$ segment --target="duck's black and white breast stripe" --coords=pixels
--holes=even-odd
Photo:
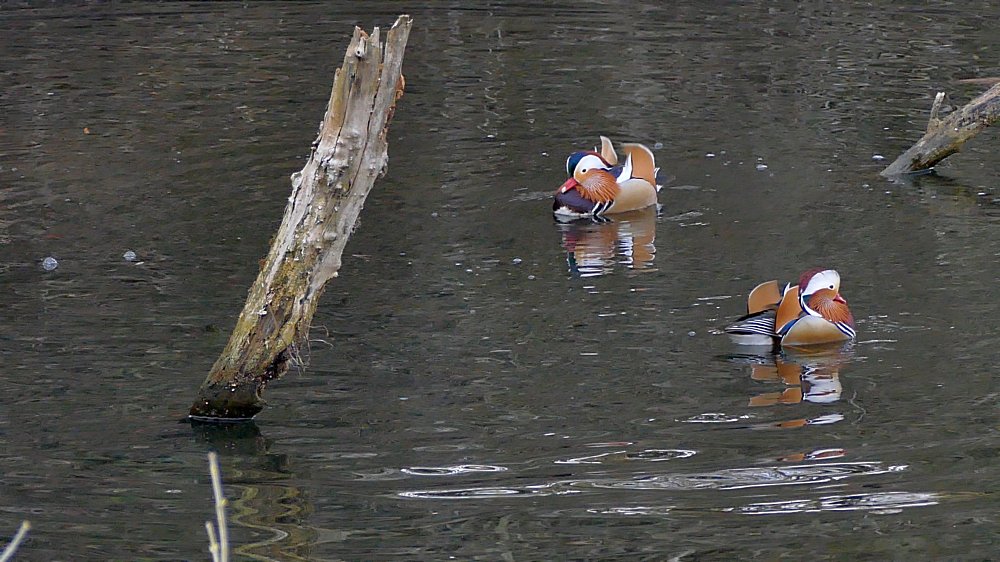
[[[610,208],[614,203],[613,199],[612,201],[608,201],[603,203],[596,203],[591,213],[596,216],[600,216]]]
[[[848,324],[843,322],[834,322],[835,326],[843,333],[853,340],[856,336],[856,332],[854,328]]]

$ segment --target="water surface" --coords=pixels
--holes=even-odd
[[[998,208],[995,133],[987,131],[932,175],[897,184],[878,178],[879,169],[921,135],[934,92],[944,90],[959,104],[983,89],[956,79],[997,75],[997,7],[908,7],[868,1],[813,8],[786,1],[710,7],[697,3],[521,2],[480,6],[436,1],[416,10],[404,69],[408,87],[391,127],[389,173],[373,190],[343,264],[315,318],[307,366],[268,388],[269,406],[252,426],[212,429],[180,423],[202,379],[225,343],[313,137],[352,26],[391,25],[400,5],[320,4],[9,5],[0,10],[0,310],[0,465],[0,533],[12,534],[23,518],[35,525],[21,556],[26,560],[207,559],[203,523],[211,514],[205,452],[219,449],[232,506],[232,539],[246,559],[775,559],[992,558],[996,551],[997,426]],[[716,330],[743,311],[745,292],[762,279],[790,279],[817,263],[837,267],[858,323],[858,342],[823,354],[756,355],[734,347]],[[596,144],[598,135],[653,145],[664,180],[660,208],[596,223],[559,224],[549,213],[549,195],[563,180],[566,154]],[[55,272],[41,269],[47,255],[59,260]]]

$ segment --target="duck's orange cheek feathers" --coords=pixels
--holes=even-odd
[[[816,302],[814,307],[812,302],[810,305],[828,321],[843,323],[854,327],[854,322],[853,315],[846,304],[830,299],[821,299]]]
[[[613,201],[617,196],[620,189],[615,178],[606,172],[600,171],[589,171],[579,182],[581,195],[585,198],[596,203],[605,203]]]

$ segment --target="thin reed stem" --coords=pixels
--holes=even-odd
[[[213,562],[219,562],[220,550],[213,524],[209,521],[205,521],[205,525],[209,540],[209,549]]]
[[[217,540],[212,528],[211,522],[206,522],[206,528],[209,535],[210,547],[214,562],[229,562],[229,555],[228,532],[225,513],[227,501],[223,494],[221,474],[218,464],[218,455],[214,452],[208,452],[208,458],[216,511],[216,520]]]
[[[18,531],[13,538],[10,544],[0,554],[0,562],[8,562],[13,556],[20,544],[26,536],[31,526],[28,520],[22,521],[22,523]]]

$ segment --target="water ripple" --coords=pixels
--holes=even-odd
[[[631,506],[615,507],[600,509],[587,509],[587,513],[602,515],[644,516],[663,516],[668,514],[677,507],[669,504],[663,506]]]
[[[665,516],[676,511],[691,513],[719,511],[723,512],[750,515],[768,515],[802,513],[813,513],[835,511],[864,511],[876,514],[896,514],[906,508],[932,506],[940,504],[944,497],[937,493],[891,492],[877,492],[879,493],[824,496],[816,499],[802,499],[755,503],[736,507],[695,509],[673,505],[648,505],[622,506],[586,509],[586,513],[602,515],[641,516]]]
[[[627,460],[641,460],[651,462],[657,462],[691,457],[697,453],[693,450],[673,449],[647,449],[647,450],[626,454]]]
[[[518,487],[488,487],[452,489],[406,491],[397,494],[402,497],[418,499],[481,499],[485,498],[543,496],[579,494],[583,491],[568,489],[567,485],[573,482],[556,482],[550,484],[534,485]]]
[[[723,413],[714,412],[710,413],[705,413],[693,416],[682,420],[677,420],[685,423],[733,423],[749,419],[753,416],[747,415],[731,415]]]
[[[541,496],[582,493],[582,488],[629,490],[729,490],[763,487],[826,483],[859,476],[870,476],[903,471],[907,469],[906,465],[885,465],[880,462],[856,462],[852,463],[833,463],[776,467],[761,467],[726,469],[712,472],[685,474],[670,474],[638,477],[626,480],[620,479],[589,479],[558,481],[544,484],[514,487],[493,487],[408,491],[398,493],[403,497],[425,499],[460,499],[521,496]]]
[[[400,469],[404,473],[419,476],[448,476],[471,473],[494,472],[503,472],[508,470],[506,467],[486,465],[457,465],[455,466],[433,467],[412,467]]]
[[[562,460],[556,460],[555,464],[601,464],[605,461],[614,459],[627,461],[634,460],[638,460],[652,462],[657,462],[691,457],[696,454],[696,451],[679,449],[649,449],[630,453],[624,450],[608,452],[599,454]]]
[[[904,508],[928,506],[939,504],[941,497],[934,493],[889,492],[843,495],[829,496],[813,499],[792,500],[749,504],[745,506],[723,510],[753,515],[800,513],[811,513],[829,511],[869,511],[882,514],[898,513]]]
[[[628,481],[616,480],[592,480],[589,485],[601,488],[630,489],[644,490],[659,489],[681,490],[710,489],[730,490],[771,486],[824,483],[862,475],[875,475],[906,470],[906,465],[885,467],[881,462],[858,462],[856,463],[835,463],[791,466],[787,467],[762,467],[727,469],[712,472],[688,474],[671,474],[655,476],[647,476]]]

